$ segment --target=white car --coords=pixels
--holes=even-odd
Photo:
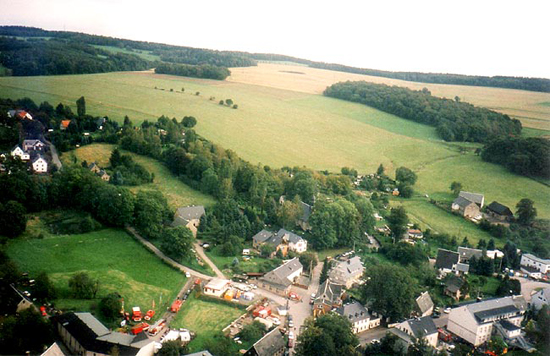
[[[191,274],[187,271],[186,270],[185,275],[188,279],[189,278],[191,277]]]
[[[291,330],[288,335],[289,340],[293,340],[294,338],[294,334]]]
[[[451,312],[451,308],[449,307],[448,307],[444,309],[444,313],[449,314]]]

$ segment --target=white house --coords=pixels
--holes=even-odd
[[[336,309],[336,313],[337,313],[348,319],[352,326],[352,332],[355,334],[371,329],[380,325],[380,318],[372,318],[365,307],[355,300],[354,302],[346,304]]]
[[[487,257],[488,257],[491,259],[500,259],[504,257],[504,253],[501,251],[496,249],[494,250],[487,250],[486,253]]]
[[[15,157],[15,156],[19,157],[22,161],[26,161],[30,160],[30,155],[24,151],[23,150],[19,145],[18,145],[14,147],[11,152],[11,155]]]
[[[429,316],[419,318],[410,319],[396,325],[396,328],[402,331],[408,335],[415,338],[421,338],[425,339],[428,344],[433,347],[437,347],[438,337],[438,331],[433,319]]]
[[[349,289],[352,285],[360,280],[364,272],[365,268],[359,256],[356,256],[352,258],[345,261],[336,261],[336,265],[329,271],[329,278],[335,283],[345,285]]]
[[[531,254],[523,254],[520,261],[520,265],[522,266],[534,268],[538,270],[543,274],[549,273],[550,269],[550,259],[543,259],[538,257]]]
[[[253,244],[254,248],[259,249],[264,244],[272,245],[276,251],[280,250],[284,257],[287,255],[289,250],[300,254],[307,250],[307,241],[298,235],[285,229],[281,229],[276,233],[267,230],[263,230],[253,236]]]
[[[40,155],[37,155],[35,159],[32,162],[32,168],[35,173],[43,173],[47,172],[48,168],[48,164],[46,160]]]
[[[209,283],[204,286],[203,291],[205,295],[209,295],[219,297],[221,297],[225,292],[228,289],[230,282],[229,280],[214,278]]]
[[[44,149],[45,145],[41,140],[35,139],[31,139],[33,140],[24,140],[23,143],[23,150],[27,152],[32,151],[40,150]]]
[[[550,287],[548,287],[540,290],[534,294],[532,295],[531,304],[532,308],[536,310],[540,310],[544,305],[549,305],[550,303]]]
[[[511,297],[507,297],[484,300],[479,302],[469,303],[452,309],[449,315],[447,327],[449,331],[470,343],[476,347],[490,340],[493,330],[495,324],[505,321],[504,326],[511,334],[515,333],[514,329],[519,329],[525,313],[527,305],[525,299],[521,296],[515,296]],[[516,326],[514,328],[510,325]]]

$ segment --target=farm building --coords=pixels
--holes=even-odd
[[[464,198],[472,202],[473,202],[481,208],[484,206],[484,196],[481,194],[468,192],[464,191],[460,191],[459,196],[460,197]]]
[[[476,219],[481,217],[480,209],[478,205],[474,202],[467,199],[461,196],[460,196],[454,200],[451,206],[452,211],[457,212],[462,216],[467,218]]]
[[[222,297],[222,296],[229,287],[230,283],[230,281],[229,280],[214,278],[209,283],[204,286],[203,290],[204,294],[218,297]]]
[[[201,217],[205,214],[204,206],[192,206],[182,207],[178,208],[174,216],[174,220],[171,226],[185,226],[189,228],[192,232],[194,236],[196,236]]]
[[[512,220],[513,218],[513,212],[506,206],[499,203],[495,201],[492,202],[492,203],[487,206],[486,211],[489,216],[500,221],[508,222]]]
[[[281,295],[287,296],[293,283],[303,272],[303,267],[297,257],[288,261],[282,265],[267,273],[259,279],[258,285],[263,288]]]

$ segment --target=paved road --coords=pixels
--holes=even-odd
[[[222,272],[219,269],[208,257],[205,253],[203,247],[199,244],[202,242],[198,240],[194,243],[194,247],[197,253],[203,260],[206,263],[210,266],[215,273],[218,278],[224,279],[226,278]]]
[[[58,153],[55,147],[51,142],[47,141],[46,142],[50,147],[52,158],[52,162],[57,166],[58,170],[61,170],[62,168],[62,162],[60,161]]]
[[[531,297],[534,292],[535,294],[535,289],[540,288],[550,288],[550,283],[543,282],[539,281],[536,281],[521,277],[517,277],[521,284],[521,293],[528,303],[529,302],[531,301]]]
[[[389,329],[385,327],[380,326],[373,329],[368,330],[358,334],[357,335],[361,345],[365,345],[371,343],[374,339],[379,340],[385,336]]]

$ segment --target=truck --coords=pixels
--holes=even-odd
[[[149,324],[144,322],[142,323],[140,323],[131,328],[131,333],[134,335],[136,335],[144,331],[147,331],[149,328]]]
[[[161,319],[156,322],[156,323],[149,327],[148,332],[149,334],[153,336],[157,334],[164,328],[166,324],[166,320],[165,319]]]
[[[154,316],[155,315],[155,311],[153,310],[148,310],[144,318],[144,319],[148,321],[152,319]]]
[[[142,316],[141,312],[140,307],[133,307],[132,310],[132,320],[136,322],[138,322],[142,320]]]
[[[178,299],[174,301],[171,307],[171,312],[176,313],[179,311],[183,303],[183,301],[179,299]]]

